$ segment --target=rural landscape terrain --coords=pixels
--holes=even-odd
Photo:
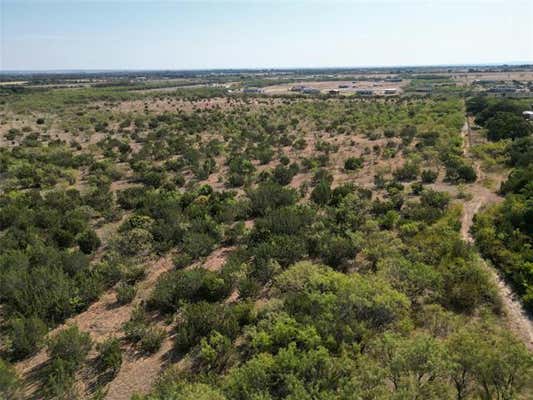
[[[0,73],[0,400],[48,399],[141,400],[401,400],[533,399],[533,67],[529,65],[329,69]]]

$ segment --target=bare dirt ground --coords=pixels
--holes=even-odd
[[[488,265],[485,260],[481,259],[482,264],[493,280],[498,290],[502,303],[505,314],[505,321],[509,328],[516,336],[522,340],[529,350],[533,351],[533,322],[526,313],[513,291],[510,287],[493,267]],[[478,177],[477,181],[473,184],[469,186],[469,190],[472,195],[472,199],[463,203],[463,213],[461,227],[461,235],[466,242],[474,243],[474,239],[470,232],[474,215],[483,207],[494,203],[501,202],[502,198],[482,185],[481,183],[485,178],[485,174],[480,167],[479,163],[474,161],[475,167]],[[470,146],[472,133],[470,129],[470,122],[467,120],[462,130],[464,150],[466,156],[470,156]],[[498,182],[497,187],[502,182],[505,176],[491,177]]]
[[[302,86],[319,90],[324,93],[328,92],[330,90],[339,90],[340,93],[353,94],[356,90],[363,89],[370,89],[382,94],[384,89],[393,88],[399,89],[397,94],[401,94],[401,88],[405,87],[409,82],[407,79],[400,82],[372,81],[349,81],[304,81],[268,86],[263,89],[263,93],[271,95],[288,94],[292,93],[290,89],[294,86]]]
[[[465,84],[471,83],[475,80],[483,80],[506,81],[511,81],[515,80],[522,81],[533,81],[533,71],[511,71],[507,72],[481,72],[459,73],[454,73],[450,75],[453,79]],[[450,74],[445,74],[449,76]]]

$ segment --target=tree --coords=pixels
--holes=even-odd
[[[488,119],[485,126],[487,129],[487,138],[490,140],[495,141],[507,138],[516,139],[516,138],[525,137],[533,133],[533,128],[531,124],[519,115],[508,112],[497,112],[495,115]]]

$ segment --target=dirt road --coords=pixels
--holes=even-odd
[[[470,121],[467,119],[461,131],[463,138],[463,150],[466,157],[471,158],[474,164],[477,175],[477,179],[475,183],[469,186],[469,190],[472,195],[472,200],[464,202],[461,226],[461,235],[466,242],[475,243],[470,231],[475,214],[484,206],[503,201],[501,197],[488,189],[481,184],[485,176],[478,161],[472,158],[470,153],[471,138]],[[494,282],[498,290],[502,303],[505,314],[505,320],[509,328],[516,336],[522,340],[529,350],[533,351],[533,322],[527,314],[511,288],[493,267],[489,266],[486,261],[481,258],[482,264],[490,275]],[[497,184],[498,188],[504,177],[499,177]]]

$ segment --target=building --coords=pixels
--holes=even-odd
[[[358,89],[354,92],[358,95],[363,96],[372,96],[373,94],[373,90],[369,89]]]
[[[260,88],[250,87],[246,87],[244,88],[243,89],[243,93],[262,93],[262,89]]]
[[[302,92],[305,88],[306,87],[300,85],[298,86],[292,86],[290,89],[290,91],[295,92]]]
[[[416,87],[414,91],[417,93],[431,93],[433,89],[431,86],[419,86],[421,87]]]
[[[513,86],[506,85],[503,85],[499,86],[495,86],[488,89],[487,92],[492,93],[514,93],[516,90],[517,89]]]
[[[307,87],[303,88],[302,92],[306,94],[319,94],[320,92],[320,90],[315,88],[314,88]]]
[[[533,120],[533,111],[531,111],[527,110],[529,111],[524,111],[522,114],[524,117],[525,118],[529,120]]]
[[[398,90],[395,88],[385,88],[383,92],[386,95],[392,95],[397,94]]]

